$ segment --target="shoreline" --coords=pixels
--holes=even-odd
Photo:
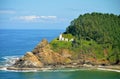
[[[118,65],[116,66],[101,66],[96,69],[100,70],[109,71],[120,72],[120,66]]]
[[[109,71],[119,72],[120,74],[120,70],[110,69],[101,68],[97,68],[98,70]]]
[[[97,66],[85,65],[81,65],[79,66],[70,66],[72,67],[68,66],[66,66],[62,67],[64,66],[54,67],[48,67],[34,68],[21,68],[11,67],[13,66],[9,67],[0,67],[0,71],[1,70],[5,71],[3,70],[8,71],[49,71],[52,70],[50,71],[55,70],[70,69],[74,69],[72,70],[77,69],[77,70],[82,69],[89,69],[94,70],[94,69],[98,70],[107,71],[119,72],[120,74],[120,66],[119,65],[115,66]]]

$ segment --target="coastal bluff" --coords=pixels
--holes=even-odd
[[[77,68],[75,67],[87,66],[87,67],[89,66],[100,65],[104,64],[107,65],[109,64],[108,61],[100,61],[96,59],[94,59],[93,60],[92,55],[88,54],[80,54],[80,58],[78,59],[76,59],[74,58],[75,52],[73,52],[68,49],[59,49],[62,51],[59,51],[55,52],[52,48],[51,44],[49,43],[48,42],[46,39],[44,39],[30,52],[26,52],[26,54],[24,56],[17,60],[16,61],[12,66],[13,67],[8,69],[13,69],[13,70],[15,69],[20,70],[18,69],[23,69],[23,70],[31,68],[33,69],[34,68],[57,68],[66,67],[70,68],[74,67]]]
[[[31,52],[27,52],[23,57],[16,61],[14,65],[13,66],[13,67],[18,68],[40,68],[50,66],[63,65],[71,63],[73,61],[68,57],[70,56],[62,55],[52,50],[50,45],[46,39],[43,39]]]
[[[120,16],[112,14],[107,14],[92,12],[94,13],[87,13],[83,15],[81,15],[77,18],[72,21],[71,22],[69,26],[67,27],[65,32],[60,34],[59,37],[58,37],[54,39],[49,43],[48,42],[46,39],[43,39],[31,52],[27,52],[23,57],[16,61],[13,67],[18,68],[40,68],[49,67],[53,68],[57,66],[57,67],[61,67],[62,66],[67,67],[67,66],[71,67],[76,66],[74,67],[81,66],[113,66],[117,65],[120,66],[120,39],[119,41],[120,35],[120,28],[119,30],[120,22]],[[92,16],[92,21],[91,19]]]

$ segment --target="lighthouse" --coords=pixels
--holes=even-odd
[[[62,41],[62,32],[59,36],[59,41]]]

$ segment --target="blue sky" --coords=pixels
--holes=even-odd
[[[119,6],[120,0],[0,0],[0,29],[64,29],[68,26],[69,26],[70,21],[77,17],[81,14],[89,13],[94,12],[108,13],[112,13],[118,15],[120,15],[120,4]]]

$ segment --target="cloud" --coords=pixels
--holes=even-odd
[[[13,22],[27,22],[27,23],[31,22],[34,23],[32,22],[37,23],[51,23],[49,24],[58,23],[69,22],[69,19],[68,18],[64,18],[55,16],[44,16],[32,15],[29,15],[25,16],[16,16],[9,19]]]
[[[39,16],[39,18],[44,19],[56,19],[58,17],[56,16]]]
[[[57,19],[57,16],[40,16],[33,15],[29,16],[18,16],[11,19],[15,20],[19,20],[28,21],[33,21],[46,20],[50,20]]]
[[[16,12],[12,10],[0,10],[0,14],[15,14]]]
[[[39,16],[18,16],[20,17],[15,17],[15,19],[28,21],[32,21],[39,18]]]

